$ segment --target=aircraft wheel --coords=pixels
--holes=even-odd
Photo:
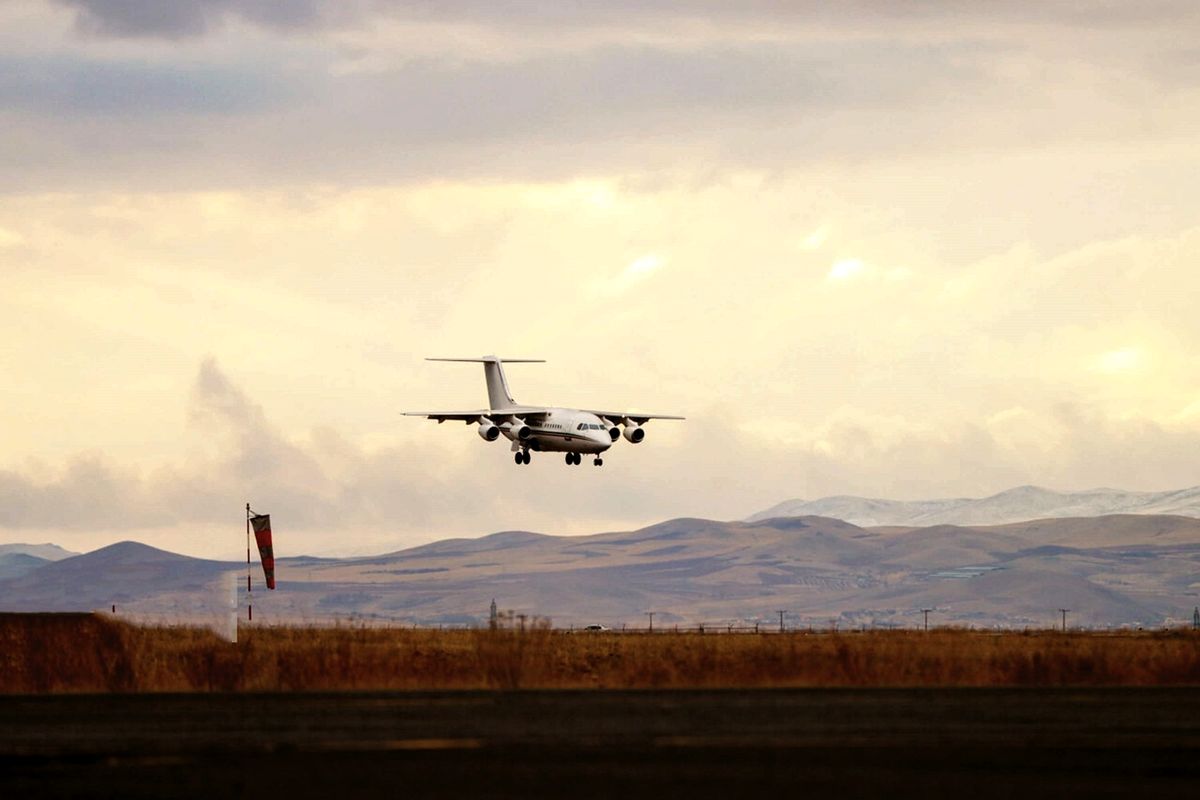
[[[526,450],[523,455],[523,460],[525,465],[529,465],[531,462],[531,454]]]
[[[574,464],[573,455],[572,453],[567,453],[565,457],[565,463],[569,466]]]
[[[523,455],[521,452],[517,452],[514,457],[514,460],[517,465],[521,465],[524,464]]]
[[[595,466],[602,466],[603,462],[603,461],[600,457],[596,457],[593,462]]]

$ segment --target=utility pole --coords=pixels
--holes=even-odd
[[[1062,631],[1065,632],[1066,630],[1066,614],[1071,610],[1064,608],[1058,609],[1062,616]]]
[[[1194,607],[1193,620],[1193,628],[1200,631],[1200,606]]]
[[[652,633],[653,631],[653,618],[656,612],[645,612],[649,619],[649,632]]]
[[[779,617],[779,630],[781,634],[785,631],[784,620],[785,610],[777,610]]]
[[[928,614],[934,609],[920,609],[924,617],[924,629],[927,633],[928,629]]]

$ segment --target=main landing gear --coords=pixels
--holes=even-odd
[[[528,450],[524,450],[522,451],[518,451],[514,456],[514,460],[517,465],[528,465],[531,461],[531,457]]]
[[[582,456],[578,453],[567,453],[565,457],[565,464],[579,466],[582,462]],[[600,466],[603,464],[603,460],[598,456],[594,458],[593,463],[596,466]]]

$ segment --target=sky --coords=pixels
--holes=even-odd
[[[278,554],[362,554],[509,529],[571,534],[624,530],[679,516],[738,519],[786,499],[845,494],[903,499],[987,495],[1016,485],[1163,490],[1200,484],[1200,5],[1190,2],[532,2],[333,0],[0,0],[0,542],[52,542],[79,551],[130,538],[191,555],[232,558],[244,550],[243,506],[273,514]],[[487,444],[466,427],[400,416],[406,410],[479,408],[487,403],[481,368],[422,360],[490,354],[547,361],[508,369],[519,402],[685,414],[686,422],[650,422],[644,444],[617,443],[599,469],[546,454],[518,469],[504,441]]]

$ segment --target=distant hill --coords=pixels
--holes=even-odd
[[[79,554],[50,543],[36,544],[14,543],[16,544],[0,544],[0,557],[13,554],[20,554],[32,556],[48,561],[56,561]]]
[[[0,548],[0,580],[19,577],[47,564],[76,554],[53,544],[2,544]]]
[[[1045,518],[1088,517],[1117,514],[1174,515],[1200,517],[1200,487],[1162,492],[1133,492],[1104,488],[1078,492],[1058,492],[1034,486],[1020,486],[989,497],[902,501],[845,496],[834,496],[811,501],[796,499],[786,501],[748,517],[749,521],[783,517],[816,515],[832,517],[863,526],[991,525]]]
[[[161,595],[179,596],[198,591],[207,593],[213,580],[231,570],[234,564],[191,558],[127,540],[84,554],[45,563],[26,573],[0,581],[0,611],[86,611]]]
[[[802,626],[916,626],[922,608],[933,609],[931,623],[1005,627],[1046,626],[1059,622],[1058,608],[1070,608],[1070,624],[1108,627],[1188,621],[1200,598],[1200,519],[1160,515],[1114,515],[1090,518],[1046,519],[1011,524],[862,527],[830,517],[783,517],[748,523],[679,518],[634,531],[569,537],[507,531],[475,539],[453,539],[379,556],[349,559],[281,558],[277,563],[278,590],[266,593],[256,564],[254,576],[255,622],[282,623],[377,620],[420,625],[484,624],[492,597],[502,610],[549,618],[557,625],[644,626],[651,610],[657,625],[777,625],[776,609],[786,609],[788,624]],[[243,564],[195,559],[127,542],[39,567],[20,577],[0,580],[0,610],[83,610],[117,605],[118,612],[166,621],[229,613],[236,585],[245,606]]]

